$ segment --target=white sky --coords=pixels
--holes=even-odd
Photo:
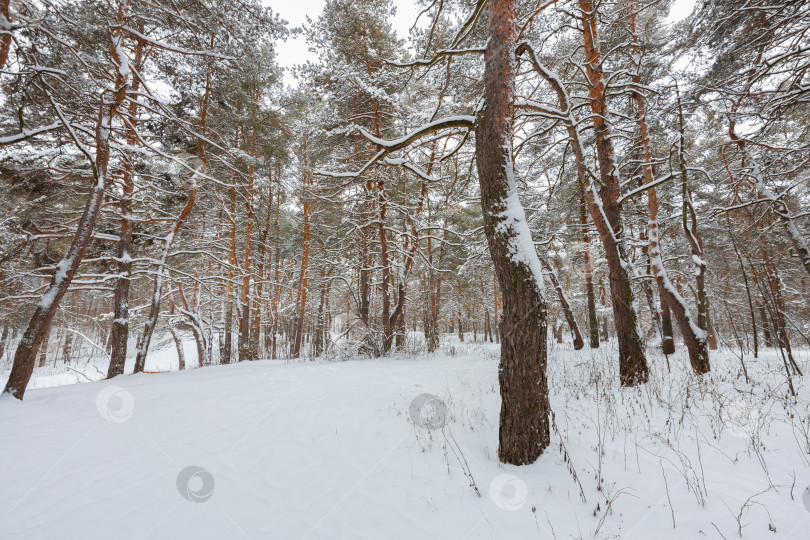
[[[291,29],[304,24],[307,16],[314,20],[322,12],[326,0],[263,0],[264,4],[269,6],[284,19],[288,21]],[[304,36],[300,36],[295,39],[289,39],[285,42],[280,42],[277,47],[278,53],[277,61],[282,67],[289,68],[297,64],[303,63],[309,60],[315,61],[317,56],[308,51]],[[392,25],[401,38],[406,36],[420,10],[413,0],[397,0],[395,3],[397,7],[397,13]],[[666,22],[675,23],[687,17],[694,9],[696,0],[675,0]],[[291,85],[295,83],[293,77],[288,73],[284,78],[286,84]],[[423,16],[419,23],[423,23],[428,20]]]
[[[284,19],[289,22],[289,27],[293,28],[305,24],[307,15],[314,21],[320,15],[326,2],[322,0],[263,0],[264,4],[270,7]],[[303,35],[293,39],[289,39],[285,42],[280,42],[277,47],[278,54],[277,61],[282,67],[289,68],[297,64],[303,63],[308,60],[317,61],[316,55],[308,51],[307,45]],[[400,37],[405,37],[417,16],[420,10],[414,1],[408,0],[398,0],[394,3],[397,7],[396,16],[392,22],[393,27]],[[284,76],[285,84],[291,85],[295,83],[293,77],[288,73]],[[419,23],[424,23],[427,19],[423,16]]]

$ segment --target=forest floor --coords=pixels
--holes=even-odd
[[[241,538],[256,539],[553,539],[586,538],[659,539],[807,538],[810,525],[810,375],[793,379],[799,398],[788,398],[785,371],[778,351],[767,350],[760,359],[744,358],[751,383],[746,383],[739,358],[729,349],[713,354],[713,373],[698,385],[680,352],[667,360],[650,348],[651,382],[638,388],[619,388],[615,347],[577,351],[558,346],[550,351],[549,376],[555,423],[551,444],[534,464],[520,467],[500,464],[497,458],[499,399],[497,374],[498,346],[452,340],[431,356],[414,352],[381,359],[355,359],[341,362],[261,361],[176,372],[119,377],[110,381],[54,386],[63,381],[45,369],[21,402],[7,396],[0,398],[0,538],[121,539]],[[425,393],[439,396],[414,416],[414,399]],[[799,365],[810,374],[810,352],[798,352]],[[155,353],[157,365],[169,362],[173,348]]]

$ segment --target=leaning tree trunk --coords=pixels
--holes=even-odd
[[[197,171],[191,174],[191,188],[186,204],[164,240],[164,245],[157,271],[149,314],[142,333],[138,341],[134,369],[134,373],[140,373],[144,371],[145,363],[151,340],[159,315],[165,266],[169,251],[180,228],[190,213],[196,198],[196,179]]]
[[[572,114],[571,101],[557,76],[540,63],[529,45],[523,42],[516,51],[518,55],[526,53],[536,72],[551,85],[558,97],[561,114],[573,146],[578,169],[578,179],[582,186],[589,211],[604,248],[609,269],[613,309],[619,344],[621,385],[630,386],[647,380],[648,369],[642,343],[637,331],[637,318],[633,302],[633,295],[624,254],[623,243],[620,236],[622,230],[621,207],[619,200],[619,181],[616,175],[610,131],[605,121],[606,109],[604,99],[605,84],[600,65],[596,36],[596,24],[591,3],[586,0],[581,0],[581,6],[585,14],[584,23],[586,52],[588,57],[587,72],[591,83],[590,92],[593,121],[596,133],[597,151],[602,188],[597,193],[592,174],[585,164],[584,148],[581,143],[577,123]]]
[[[642,149],[644,185],[648,186],[647,193],[649,215],[647,228],[649,260],[662,297],[674,316],[683,337],[693,371],[697,374],[707,373],[710,369],[706,329],[700,323],[705,321],[701,307],[706,306],[704,302],[698,301],[698,321],[694,320],[684,299],[680,296],[671,282],[664,266],[659,233],[658,213],[659,207],[653,172],[651,140],[646,118],[646,98],[639,88],[642,88],[641,65],[641,47],[636,30],[633,1],[629,0],[629,21],[633,44],[633,55],[636,63],[633,81],[636,88],[632,94],[636,107],[636,122],[639,128]],[[683,127],[681,127],[679,143],[679,160],[685,196],[686,194],[686,170],[683,157]],[[699,290],[703,291],[703,277],[706,265],[702,265],[698,276]],[[691,245],[694,243],[694,236],[686,223],[686,210],[684,210],[684,222]],[[697,246],[693,246],[693,259],[703,262],[694,250]],[[705,301],[705,293],[701,299]]]
[[[541,258],[541,262],[547,270],[550,279],[557,293],[559,301],[563,310],[569,330],[571,331],[574,349],[579,350],[584,347],[584,343],[568,300],[562,288],[555,271],[546,260]],[[561,338],[558,338],[558,342],[561,342]]]
[[[199,313],[200,300],[198,291],[197,296],[194,300],[194,304],[191,309],[183,291],[182,283],[178,283],[178,292],[183,306],[177,306],[180,313],[185,316],[190,327],[195,340],[198,354],[198,360],[199,368],[211,364],[212,356],[211,332],[210,329],[206,330],[206,326]]]
[[[16,349],[12,368],[4,390],[18,399],[22,400],[35,365],[38,350],[46,335],[51,322],[82,260],[85,251],[90,241],[101,208],[108,179],[108,169],[110,153],[110,126],[126,96],[129,81],[128,60],[118,55],[123,55],[121,44],[123,33],[116,29],[111,41],[111,56],[116,60],[116,78],[113,92],[104,92],[100,98],[99,111],[95,129],[96,153],[93,165],[94,184],[90,191],[83,213],[79,221],[71,244],[66,255],[58,264],[48,287],[42,296]],[[124,9],[119,9],[119,20],[123,20]],[[81,148],[85,147],[77,140],[73,140]]]
[[[547,348],[546,335],[546,303],[543,291],[541,264],[537,256],[523,208],[518,197],[512,154],[513,102],[515,80],[516,0],[490,0],[488,7],[488,38],[485,52],[484,99],[477,121],[475,156],[480,186],[485,234],[504,300],[500,329],[502,343],[499,373],[501,401],[498,456],[502,462],[519,465],[533,463],[550,442],[548,386],[546,375]]]

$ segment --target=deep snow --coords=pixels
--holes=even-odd
[[[713,375],[701,386],[684,369],[684,356],[670,357],[673,373],[668,376],[664,357],[650,349],[651,382],[639,389],[619,389],[615,348],[577,351],[552,348],[549,371],[556,426],[551,445],[536,463],[522,467],[501,465],[497,459],[498,411],[497,346],[449,341],[438,354],[331,362],[262,361],[29,390],[23,403],[7,396],[0,399],[0,538],[91,538],[414,539],[547,539],[597,538],[737,538],[740,523],[743,538],[809,538],[810,514],[801,497],[810,480],[808,447],[810,390],[802,378],[793,379],[800,396],[795,404],[786,398],[785,372],[775,350],[759,360],[745,359],[754,386],[745,384],[733,352],[714,353]],[[430,430],[430,421],[414,423],[408,407],[424,392],[439,396],[432,412],[447,412],[447,425]],[[153,353],[158,366],[170,364],[173,347]],[[41,375],[35,383],[44,387],[57,381]],[[809,372],[807,351],[799,354],[801,366]]]

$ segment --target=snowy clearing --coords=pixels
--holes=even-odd
[[[370,538],[564,539],[569,538],[739,538],[791,538],[805,538],[810,512],[801,499],[810,477],[808,446],[810,391],[801,378],[795,380],[800,399],[787,402],[784,375],[775,351],[745,365],[757,386],[744,385],[738,358],[728,351],[713,356],[712,383],[699,392],[682,354],[669,358],[674,372],[668,376],[664,357],[650,349],[652,381],[636,389],[619,389],[614,348],[593,351],[551,350],[549,372],[551,400],[558,429],[543,456],[529,467],[504,466],[497,461],[498,419],[497,346],[451,341],[438,354],[333,362],[258,361],[179,372],[118,377],[114,380],[31,390],[22,403],[7,395],[0,400],[0,538],[273,538],[296,539]],[[412,400],[425,393],[438,395],[448,414],[442,428],[440,409],[417,426],[408,411]],[[799,353],[803,369],[808,365],[808,353]]]

